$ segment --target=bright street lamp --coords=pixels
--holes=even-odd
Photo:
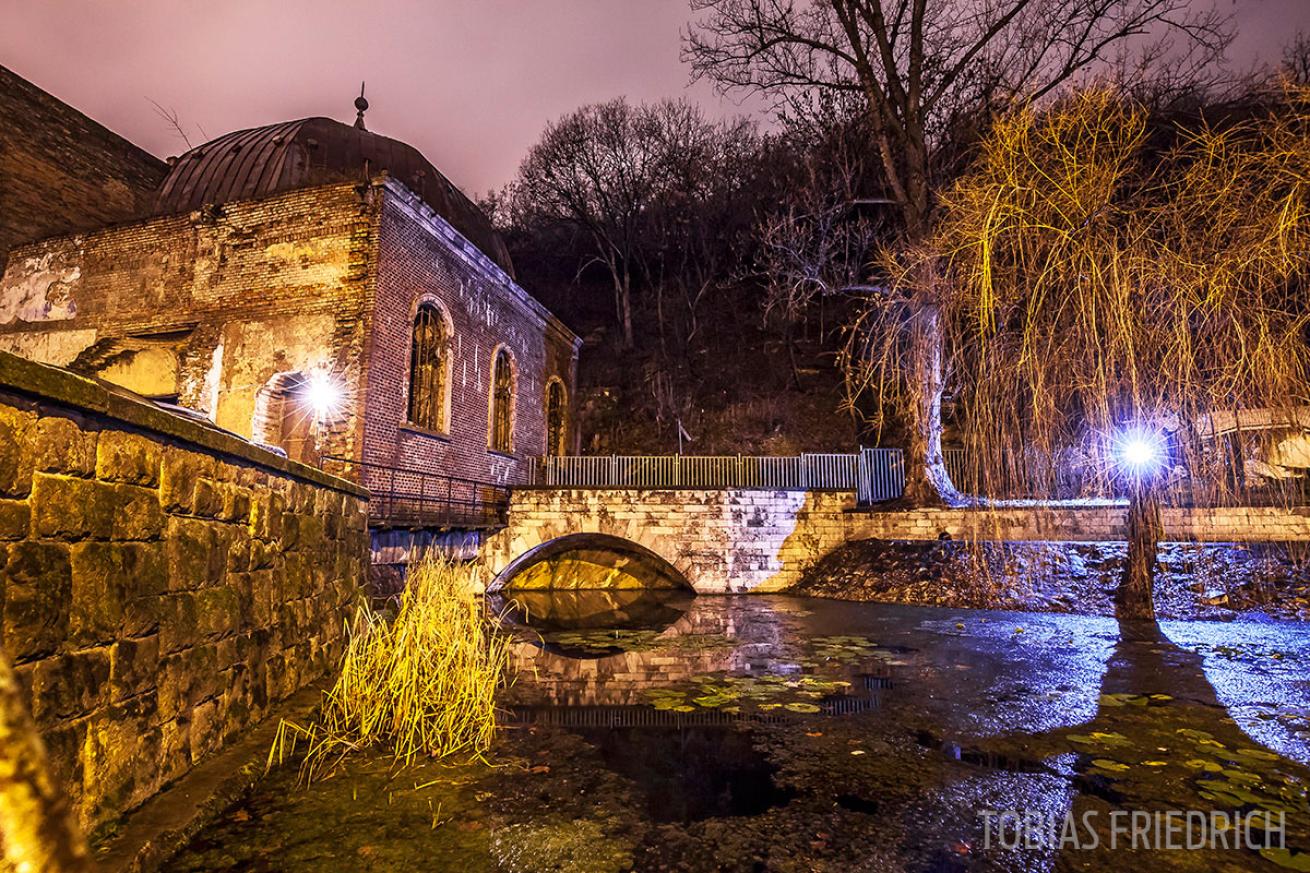
[[[1120,434],[1115,441],[1114,454],[1120,466],[1135,478],[1148,478],[1158,473],[1165,464],[1166,454],[1163,437],[1160,433],[1142,429],[1129,429]]]
[[[343,409],[345,402],[345,390],[338,380],[328,373],[320,371],[312,374],[304,385],[302,398],[317,420],[324,421],[332,418]]]

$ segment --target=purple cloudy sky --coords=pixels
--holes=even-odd
[[[196,142],[231,130],[314,114],[353,121],[352,101],[363,78],[368,81],[369,128],[413,144],[473,196],[509,180],[545,122],[582,104],[624,94],[635,100],[687,95],[715,114],[730,114],[756,106],[719,97],[705,83],[688,87],[688,71],[679,61],[680,30],[691,17],[686,0],[163,0],[0,0],[0,62],[162,158],[186,148],[148,100],[175,109]],[[1217,0],[1220,10],[1236,13],[1240,33],[1231,54],[1242,67],[1262,59],[1276,62],[1284,42],[1299,30],[1310,32],[1310,0]]]

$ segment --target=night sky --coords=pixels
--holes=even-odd
[[[162,158],[185,150],[185,145],[149,102],[175,109],[195,144],[231,130],[311,115],[324,115],[350,122],[361,78],[368,81],[369,129],[412,143],[473,196],[509,180],[546,122],[580,105],[624,94],[635,100],[687,95],[718,115],[760,108],[761,103],[720,98],[706,83],[688,87],[688,69],[679,62],[680,30],[691,17],[686,0],[281,0],[0,0],[0,62]],[[1243,68],[1259,60],[1277,61],[1284,43],[1299,30],[1310,32],[1310,0],[1218,0],[1221,10],[1235,12],[1240,32],[1230,55]]]

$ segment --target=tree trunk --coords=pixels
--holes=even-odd
[[[5,654],[0,651],[0,836],[5,861],[15,870],[43,871],[47,873],[80,873],[91,869],[86,843],[72,816],[67,798],[55,783],[48,769],[45,750],[27,709],[26,696]]]
[[[960,498],[946,472],[941,445],[941,401],[943,389],[942,360],[942,336],[939,307],[936,302],[926,303],[919,301],[911,304],[913,308],[909,320],[907,391],[904,463],[905,467],[905,485],[902,501],[911,506],[939,506],[957,504]],[[915,293],[926,295],[932,293],[928,287]]]
[[[631,274],[625,258],[620,291],[621,305],[622,332],[624,348],[630,350],[634,347],[634,338],[632,322],[631,287]]]
[[[1154,619],[1153,586],[1157,563],[1158,544],[1162,533],[1158,495],[1154,484],[1149,481],[1135,480],[1132,485],[1128,515],[1128,548],[1127,563],[1116,597],[1116,615],[1122,620]]]

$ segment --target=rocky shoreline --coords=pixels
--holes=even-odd
[[[1113,594],[1126,559],[1126,545],[1121,542],[994,542],[865,540],[847,544],[818,562],[789,593],[845,600],[1062,613],[1113,615]],[[1238,617],[1310,621],[1310,552],[1304,544],[1162,543],[1155,594],[1158,617],[1165,619],[1230,620]]]

